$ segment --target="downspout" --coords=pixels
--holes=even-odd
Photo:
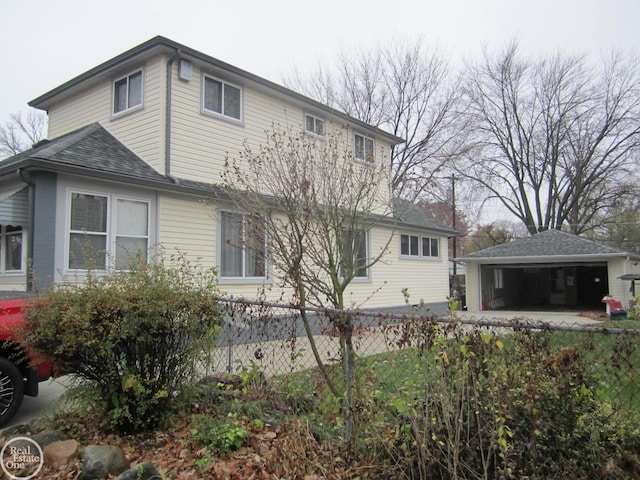
[[[166,94],[165,119],[165,175],[176,183],[177,181],[171,174],[171,125],[172,87],[172,68],[175,61],[180,57],[181,53],[180,49],[177,49],[175,54],[169,59],[167,66]]]
[[[31,178],[26,175],[23,168],[18,168],[17,173],[21,180],[28,185],[28,216],[29,214],[28,223],[27,248],[26,257],[27,266],[26,271],[26,291],[30,293],[33,289],[33,261],[35,216],[35,185]]]

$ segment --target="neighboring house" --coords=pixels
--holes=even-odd
[[[348,126],[356,161],[390,162],[392,147],[403,140],[285,88],[165,38],[157,36],[36,98],[28,105],[48,112],[49,138],[28,151],[0,162],[0,290],[44,290],[54,282],[82,280],[89,268],[99,271],[124,266],[127,254],[140,251],[152,255],[160,244],[167,251],[178,249],[204,266],[218,267],[221,289],[231,295],[253,297],[265,286],[271,287],[278,275],[268,264],[252,262],[240,246],[244,230],[238,228],[247,212],[239,212],[219,188],[226,153],[239,153],[245,140],[256,146],[265,141],[265,131],[276,125],[295,127],[322,139],[330,125]],[[408,288],[413,303],[422,299],[433,308],[444,307],[448,293],[448,261],[447,238],[457,232],[412,206],[400,210],[398,221],[390,218],[367,232],[367,254],[378,250],[392,234],[393,240],[384,261],[363,272],[349,287],[349,302],[366,307],[403,306],[402,288]],[[274,288],[272,299],[281,296]]]
[[[469,311],[517,308],[554,309],[606,309],[601,300],[606,294],[627,305],[632,295],[630,281],[620,276],[640,273],[640,256],[603,245],[579,236],[555,230],[549,230],[528,237],[473,253],[458,259],[466,263],[466,302]]]

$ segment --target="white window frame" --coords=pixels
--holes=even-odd
[[[221,283],[238,283],[242,284],[251,283],[263,283],[270,278],[269,274],[270,266],[267,259],[267,237],[265,233],[263,243],[263,263],[264,275],[260,276],[247,276],[247,257],[248,253],[243,244],[234,247],[241,249],[241,276],[225,276],[223,270],[222,266],[223,247],[226,242],[223,236],[222,220],[223,214],[238,215],[242,216],[242,237],[241,242],[245,244],[247,233],[246,219],[250,215],[245,212],[229,209],[223,209],[219,211],[217,226],[217,263],[219,274],[219,279]]]
[[[139,109],[143,108],[144,102],[145,81],[144,68],[139,68],[114,80],[112,84],[112,115],[115,117],[126,114]],[[133,105],[130,103],[131,83],[131,78],[139,74],[140,74],[140,102]],[[116,85],[124,80],[126,80],[126,95],[125,108],[116,111],[117,99],[117,92]]]
[[[364,241],[365,249],[365,265],[367,265],[364,269],[364,275],[359,275],[357,274],[353,277],[352,282],[367,282],[371,280],[371,267],[368,265],[371,261],[370,231],[366,230],[360,233],[364,233],[365,237]],[[340,266],[340,277],[343,278],[342,263],[341,261]]]
[[[11,225],[20,228],[20,231],[12,232],[7,232],[7,228],[9,225],[3,224],[0,227],[0,273],[8,275],[17,274],[25,274],[25,249],[26,239],[24,226],[20,225]],[[21,238],[20,269],[8,269],[7,266],[6,256],[8,252],[8,238],[12,236],[18,236],[18,234]]]
[[[375,161],[375,139],[361,133],[354,132],[353,143],[354,158],[358,161],[363,163],[370,164]],[[358,146],[358,138],[362,138],[363,150],[363,155],[359,157]],[[371,143],[371,150],[369,153],[367,150],[367,143],[369,140]]]
[[[400,257],[407,259],[429,259],[436,260],[441,258],[440,238],[412,233],[408,233],[400,233],[399,240],[400,248],[399,246]],[[438,251],[438,256],[431,255],[432,244],[435,240]],[[403,237],[407,238],[408,253],[403,253]],[[428,252],[425,252],[425,240],[428,245]]]
[[[214,116],[235,122],[242,123],[244,116],[244,91],[242,87],[217,77],[204,73],[202,74],[201,99],[201,111],[206,114]],[[207,79],[221,84],[221,91],[220,112],[206,108],[206,91]],[[226,85],[239,91],[239,117],[235,117],[226,113],[225,110],[225,89]]]
[[[100,235],[105,237],[104,269],[95,269],[99,272],[104,272],[117,267],[116,250],[117,252],[117,241],[118,237],[128,237],[133,238],[133,235],[119,234],[117,230],[117,201],[122,200],[143,203],[147,205],[147,217],[146,236],[135,236],[138,238],[145,238],[147,246],[145,254],[145,260],[149,261],[151,222],[151,202],[147,199],[124,195],[76,189],[69,189],[67,195],[67,213],[65,233],[65,244],[64,267],[66,272],[87,272],[89,268],[73,268],[70,266],[71,254],[71,234],[81,234]],[[94,231],[88,232],[71,229],[71,223],[73,203],[72,202],[74,194],[83,195],[87,195],[106,198],[107,204],[105,232]]]
[[[325,119],[316,115],[309,113],[304,113],[304,126],[305,132],[311,135],[321,138],[325,138],[326,134],[326,123]],[[313,129],[309,131],[308,124],[308,120],[312,120],[313,124]]]
[[[146,254],[144,257],[145,261],[149,262],[150,238],[150,232],[151,226],[150,222],[151,216],[151,204],[149,200],[120,195],[112,195],[112,204],[115,206],[112,209],[112,217],[111,221],[114,226],[113,231],[112,241],[110,249],[113,265],[111,265],[117,268],[117,244],[119,238],[142,239],[146,240]],[[146,204],[147,210],[146,235],[127,233],[119,233],[117,227],[117,219],[118,211],[117,207],[118,201],[125,201]],[[130,255],[131,252],[126,252]]]

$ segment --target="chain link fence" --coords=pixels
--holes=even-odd
[[[474,316],[464,312],[439,316],[417,305],[391,311],[308,309],[303,312],[296,306],[238,299],[219,298],[223,321],[211,364],[213,372],[252,373],[268,380],[262,384],[282,394],[293,413],[312,414],[310,426],[320,438],[328,433],[322,425],[344,422],[339,438],[350,439],[375,453],[376,463],[389,469],[389,478],[433,479],[446,478],[636,478],[640,468],[640,332],[637,321],[602,321],[595,318],[548,314],[544,320],[517,315],[505,319],[503,314]]]
[[[409,305],[404,310],[382,311],[348,310],[353,326],[353,346],[358,359],[420,346],[421,336],[432,335],[431,327],[437,324],[444,335],[455,336],[461,331],[467,334],[482,332],[503,337],[520,330],[532,333],[546,332],[558,352],[580,351],[588,356],[593,365],[599,366],[602,388],[620,390],[618,397],[640,405],[640,329],[626,327],[624,321],[607,323],[586,317],[575,323],[568,322],[565,316],[548,314],[549,320],[532,320],[520,315],[507,320],[497,311],[477,316],[458,311],[453,315],[434,316],[428,309]],[[246,368],[257,368],[266,378],[286,375],[318,366],[310,341],[312,337],[323,364],[341,364],[343,352],[338,329],[330,317],[331,310],[309,308],[308,333],[301,319],[300,311],[296,306],[243,299],[220,298],[223,320],[210,368],[215,372],[237,373]]]

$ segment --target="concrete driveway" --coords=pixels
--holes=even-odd
[[[556,325],[569,325],[596,326],[601,323],[597,320],[579,315],[579,312],[570,312],[560,311],[556,312],[540,311],[514,311],[491,310],[487,311],[477,312],[457,311],[458,318],[497,320],[526,319],[545,322]]]
[[[59,397],[70,384],[70,380],[68,376],[48,380],[39,384],[39,395],[36,397],[25,396],[22,405],[18,412],[2,430],[10,428],[19,425],[29,424],[32,420],[52,414],[60,404]]]

